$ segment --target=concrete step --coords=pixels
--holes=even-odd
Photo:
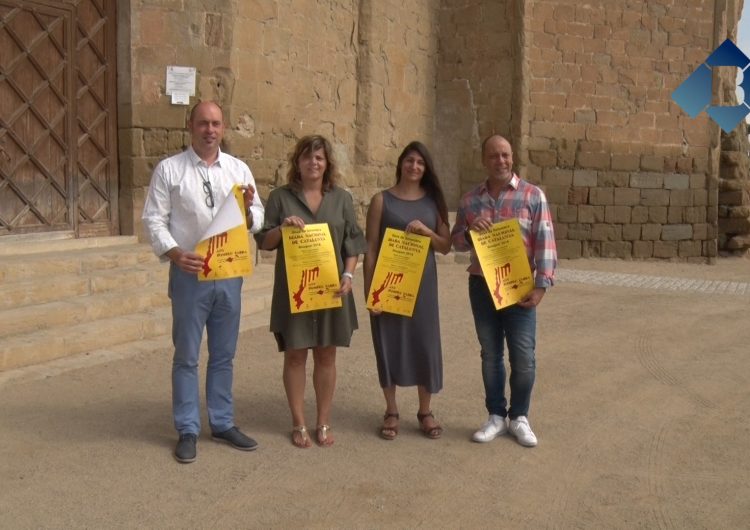
[[[0,347],[0,370],[6,370],[39,363],[98,348],[127,342],[165,333],[164,319],[158,318],[158,310],[151,311],[86,322],[71,326],[55,328],[16,335],[5,339]]]
[[[18,252],[14,254],[0,255],[0,287],[9,283],[48,278],[60,275],[66,275],[87,274],[93,271],[102,270],[109,270],[146,264],[152,264],[159,263],[158,257],[154,256],[149,246],[140,244],[123,244],[103,247],[86,248],[77,250],[60,249],[44,253],[26,253]]]
[[[172,349],[171,332],[165,334],[108,346],[103,346],[77,354],[72,354],[56,359],[31,365],[23,365],[16,369],[0,369],[0,386],[6,382],[13,380],[42,379],[95,363],[105,363],[128,358],[141,353],[149,353],[159,351],[166,351],[171,356]],[[259,296],[255,294],[251,299],[243,298],[243,312],[252,311],[242,315],[240,322],[240,331],[243,332],[255,329],[268,330],[270,316],[271,292],[268,290]],[[207,339],[204,333],[202,348],[205,356],[206,343]]]
[[[78,296],[46,303],[12,308],[0,311],[0,339],[18,334],[89,322],[100,319],[141,312],[167,305],[169,301],[165,289],[158,289],[149,286],[123,291],[101,293],[97,296]]]
[[[107,270],[96,270],[88,273],[56,275],[52,275],[14,282],[0,284],[0,310],[8,310],[76,298],[117,291],[123,291],[145,287],[165,278],[165,271],[156,264],[149,266],[139,266]]]
[[[27,256],[16,255],[0,260],[0,310],[47,303],[104,292],[131,289],[162,282],[166,285],[169,268],[167,263],[160,262],[146,245],[130,245],[110,248],[103,251],[91,249],[70,253],[65,251]]]
[[[11,236],[3,236],[0,240],[0,257],[36,254],[63,251],[70,253],[88,249],[104,249],[115,246],[132,246],[138,244],[138,238],[134,236],[119,236],[97,237],[74,239],[71,233],[46,233],[35,235]]]
[[[102,294],[84,297],[79,300],[55,302],[59,308],[62,304],[76,305],[81,311],[72,322],[66,322],[43,329],[39,328],[6,336],[0,345],[0,371],[8,370],[96,350],[159,337],[168,345],[172,342],[169,337],[171,330],[171,309],[166,298],[166,282],[162,287],[154,290],[152,300],[157,304],[143,307],[139,310],[102,318],[97,312],[115,293]],[[269,265],[259,265],[252,277],[246,280],[243,287],[243,325],[247,326],[249,320],[255,325],[268,325],[273,277],[273,267]],[[27,319],[34,319],[32,306],[23,310],[29,312],[21,316]],[[88,309],[83,307],[87,302],[91,305],[90,318],[86,318],[85,313]],[[147,304],[149,299],[147,295],[141,302]]]
[[[127,349],[129,344],[157,340],[168,346],[171,342],[171,308],[167,295],[168,265],[157,260],[148,245],[140,244],[132,237],[74,239],[64,234],[59,237],[19,237],[0,240],[0,372],[11,369],[115,347]],[[245,280],[243,287],[243,322],[251,321],[256,325],[267,325],[268,317],[252,316],[269,311],[273,279],[273,265],[257,265],[253,276]]]

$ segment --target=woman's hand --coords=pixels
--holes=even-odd
[[[301,229],[304,229],[305,223],[303,219],[297,216],[289,216],[282,221],[281,226],[294,226]]]
[[[425,225],[419,220],[412,220],[405,228],[405,232],[412,233],[428,237],[432,236],[432,231]]]
[[[339,289],[335,294],[336,297],[340,297],[344,296],[352,291],[352,279],[347,275],[342,275]]]

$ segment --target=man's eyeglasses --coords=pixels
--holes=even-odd
[[[210,208],[214,208],[214,200],[211,183],[207,178],[202,175],[201,176],[203,183],[203,190],[206,195],[205,201],[206,205]]]

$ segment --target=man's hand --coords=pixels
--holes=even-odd
[[[469,227],[469,229],[478,232],[482,232],[488,230],[492,227],[493,223],[489,220],[482,217],[478,217]]]
[[[518,305],[525,308],[532,308],[537,306],[541,301],[546,291],[544,288],[534,288],[528,295],[518,302]]]
[[[253,202],[256,191],[251,185],[242,186],[245,210],[246,212]]]
[[[178,268],[184,272],[191,274],[196,274],[200,272],[204,262],[204,258],[196,253],[182,250],[178,247],[174,247],[167,252],[166,255]]]

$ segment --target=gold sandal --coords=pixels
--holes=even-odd
[[[303,449],[311,447],[312,443],[307,431],[306,426],[302,425],[293,427],[291,435],[291,440],[294,446]],[[295,442],[295,434],[299,434],[300,443]]]
[[[334,441],[333,438],[329,439],[328,434],[329,431],[332,430],[330,426],[326,424],[316,426],[316,440],[319,446],[324,447],[329,447],[333,445]]]

